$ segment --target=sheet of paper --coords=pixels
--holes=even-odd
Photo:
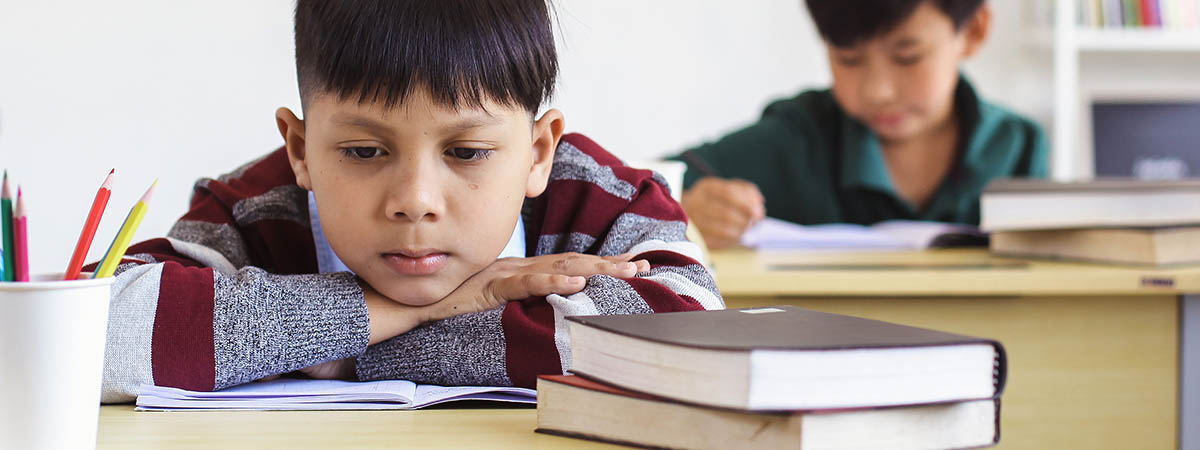
[[[773,218],[767,218],[754,226],[743,235],[742,245],[762,250],[781,249],[851,249],[874,250],[906,250],[927,248],[936,236],[948,233],[979,233],[976,229],[965,225],[934,222],[906,221],[887,221],[871,226],[851,224],[828,224],[804,226]]]
[[[536,391],[525,388],[481,386],[450,386],[419,385],[406,380],[390,380],[363,382],[332,380],[284,379],[250,383],[215,392],[203,392],[156,386],[143,386],[137,399],[137,409],[161,411],[172,410],[321,410],[366,409],[414,409],[444,402],[464,400],[479,400],[522,403],[536,403]]]

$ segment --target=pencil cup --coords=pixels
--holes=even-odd
[[[110,291],[114,277],[62,281],[62,273],[31,276],[31,282],[0,282],[0,449],[92,449],[96,442]]]

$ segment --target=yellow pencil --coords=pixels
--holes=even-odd
[[[112,276],[132,241],[134,235],[148,208],[148,204],[157,183],[156,179],[139,201],[134,205],[98,267],[94,273],[93,278],[100,278]]]

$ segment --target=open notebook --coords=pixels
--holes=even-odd
[[[138,411],[263,410],[360,410],[415,409],[446,402],[465,400],[477,400],[532,404],[536,403],[536,390],[513,387],[420,385],[407,380],[390,380],[363,382],[331,380],[290,379],[284,378],[270,381],[249,383],[214,392],[191,391],[175,388],[143,385],[136,401]]]
[[[749,229],[742,237],[742,245],[762,250],[777,249],[852,249],[875,250],[912,250],[936,247],[987,246],[987,236],[974,227],[949,223],[891,220],[868,226],[852,224],[829,224],[805,226],[769,217]]]

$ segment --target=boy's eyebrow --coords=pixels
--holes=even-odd
[[[503,122],[500,118],[487,114],[479,114],[464,117],[443,127],[443,131],[448,132],[459,132],[474,128],[499,124]]]
[[[365,117],[341,113],[337,113],[330,120],[337,124],[370,129],[382,132],[387,132],[391,130],[385,123]]]
[[[919,43],[918,39],[911,37],[904,37],[899,40],[890,46],[894,49],[906,49],[911,48],[915,46]]]

